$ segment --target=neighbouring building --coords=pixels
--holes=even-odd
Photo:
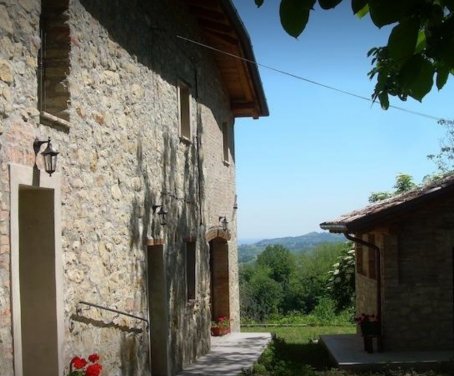
[[[347,214],[336,220],[322,223],[320,228],[343,234],[356,243],[356,314],[373,314],[380,318],[383,351],[405,351],[454,350],[454,176],[450,176],[425,186],[368,206],[364,209]]]
[[[172,375],[210,349],[210,322],[220,316],[230,317],[232,330],[239,330],[238,267],[237,269],[234,118],[267,116],[268,111],[257,67],[245,61],[255,61],[249,37],[230,0],[110,0],[0,0],[0,376],[65,375],[72,357],[99,352],[105,375]],[[48,140],[59,150],[57,171],[50,176],[44,171],[42,155],[45,143],[36,156],[33,146],[35,139]]]

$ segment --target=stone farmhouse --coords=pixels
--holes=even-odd
[[[321,228],[338,233],[343,233],[356,244],[356,314],[373,314],[377,316],[381,327],[381,342],[383,351],[417,351],[450,350],[454,349],[454,182],[453,175],[433,183],[377,203],[345,215],[336,220],[322,223]]]
[[[259,117],[269,115],[257,67],[214,49],[255,61],[249,37],[230,0],[0,0],[0,376],[67,375],[71,358],[99,353],[104,375],[172,375],[210,349],[210,322],[220,316],[229,317],[232,331],[239,331],[239,304],[236,232],[234,122],[236,117]],[[49,175],[53,166],[43,165],[43,152],[52,148],[58,149],[56,172]],[[210,49],[190,41],[210,45]]]

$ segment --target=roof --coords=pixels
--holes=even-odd
[[[379,202],[370,205],[361,210],[354,211],[344,215],[337,219],[321,223],[320,227],[331,232],[342,233],[351,233],[364,231],[378,225],[382,225],[396,218],[397,215],[404,215],[425,204],[444,197],[448,194],[454,193],[454,175],[449,175],[426,185]]]
[[[261,116],[268,116],[269,112],[263,88],[249,36],[235,8],[230,0],[185,0],[189,7],[190,11],[196,18],[203,34],[206,44],[216,49],[224,51],[232,55],[239,56],[255,63],[250,63],[222,53],[215,53],[214,57],[219,68],[223,82],[230,98],[231,108],[235,117],[250,117],[257,118]]]

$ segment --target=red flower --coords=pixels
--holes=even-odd
[[[87,361],[83,358],[76,356],[71,360],[71,364],[74,368],[78,369],[82,369],[83,368],[87,365]]]
[[[101,365],[96,363],[97,364],[92,364],[87,367],[86,372],[86,376],[99,376],[102,370],[102,366]]]
[[[88,358],[90,362],[95,363],[100,359],[99,355],[95,353],[90,355],[89,356]]]

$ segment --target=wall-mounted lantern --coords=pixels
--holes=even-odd
[[[228,223],[226,216],[219,216],[219,222],[222,227],[223,230],[226,231],[228,230],[228,225],[229,221]]]
[[[163,205],[154,205],[152,206],[153,214],[158,214],[158,215],[160,218],[160,224],[164,226],[165,225],[167,224],[166,220],[166,216],[168,213],[167,209],[166,211]],[[160,209],[157,211],[158,207]]]
[[[50,176],[56,171],[57,163],[57,156],[60,153],[53,149],[50,136],[47,141],[42,141],[37,138],[34,139],[33,147],[35,154],[35,167],[36,165],[36,159],[38,152],[39,154],[40,149],[43,144],[47,144],[46,148],[41,154],[44,160],[44,166],[45,170]]]
[[[238,206],[237,195],[235,195],[234,206],[233,204],[233,209],[236,210],[238,209]]]

